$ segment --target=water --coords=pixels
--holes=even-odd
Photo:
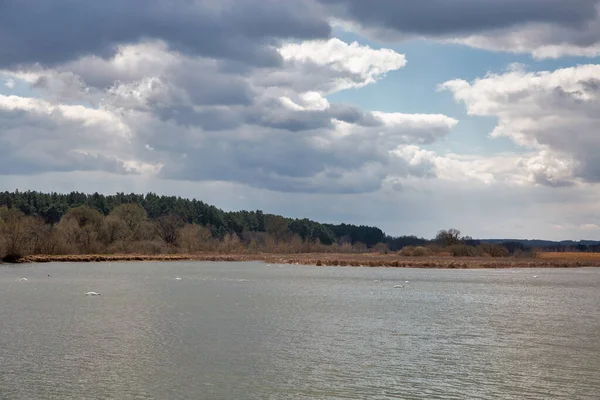
[[[433,270],[283,266],[258,263],[105,263],[97,264],[46,264],[0,268],[0,399],[432,399],[599,399],[600,393],[600,269],[549,270]],[[101,296],[84,296],[89,291],[101,292]]]

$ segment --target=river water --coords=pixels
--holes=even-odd
[[[43,264],[0,268],[0,399],[427,399],[600,399],[600,269],[480,270],[442,270],[290,266],[255,263],[151,263]],[[101,296],[84,296],[89,291],[100,292]]]

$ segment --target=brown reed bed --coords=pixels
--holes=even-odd
[[[274,264],[293,264],[315,266],[379,267],[400,268],[430,268],[455,269],[544,268],[559,268],[600,267],[600,254],[596,257],[580,257],[571,256],[566,253],[552,253],[564,255],[562,257],[548,256],[546,252],[535,257],[525,258],[515,258],[511,257],[499,258],[476,258],[441,256],[425,257],[405,257],[393,254],[336,254],[332,253],[286,254],[273,254],[269,253],[251,254],[233,254],[201,253],[199,254],[169,254],[147,255],[135,254],[89,255],[34,255],[22,257],[16,261],[20,263],[77,262],[154,261],[191,261],[236,262],[259,261]],[[578,255],[589,253],[573,253]]]

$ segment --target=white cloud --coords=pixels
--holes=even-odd
[[[390,49],[373,49],[367,46],[360,45],[356,42],[348,44],[336,38],[327,40],[309,41],[285,44],[279,50],[284,59],[291,67],[295,67],[299,70],[316,66],[327,70],[331,75],[322,75],[328,80],[316,86],[325,94],[345,89],[362,87],[375,82],[383,77],[386,73],[403,68],[406,64],[406,57]]]
[[[54,105],[44,100],[14,96],[0,96],[0,169],[0,174],[33,174],[45,171],[101,170],[119,173],[146,173],[155,172],[158,166],[130,159],[136,157],[132,143],[134,133],[119,117],[108,111],[88,108],[76,105]]]
[[[528,72],[518,69],[502,74],[492,74],[469,83],[463,80],[450,81],[443,84],[442,89],[451,91],[456,99],[464,103],[470,115],[494,117],[499,121],[491,134],[492,137],[507,137],[519,145],[530,149],[538,154],[520,162],[521,166],[529,172],[530,179],[540,184],[555,186],[569,185],[579,181],[596,182],[600,180],[600,162],[597,157],[600,146],[600,138],[597,134],[597,127],[600,122],[600,116],[597,111],[600,107],[600,65],[591,64],[561,69],[550,72]]]
[[[5,82],[4,86],[8,88],[9,89],[13,89],[15,86],[15,81],[13,79],[9,78],[8,77],[5,81]]]

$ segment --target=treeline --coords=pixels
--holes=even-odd
[[[500,257],[533,253],[533,249],[517,241],[492,243],[475,240],[453,229],[439,231],[435,238],[430,240],[413,236],[392,237],[376,227],[347,224],[325,224],[306,219],[294,219],[266,213],[259,210],[227,212],[198,200],[190,200],[172,196],[162,196],[152,193],[143,195],[118,193],[114,195],[90,194],[75,192],[65,194],[15,191],[11,192],[0,192],[0,257],[7,259],[33,254],[137,253],[146,254],[186,252],[268,252],[291,253],[314,252],[397,253],[408,256],[449,255],[454,256],[483,256]]]
[[[88,194],[76,192],[65,194],[15,191],[0,193],[0,256],[11,259],[30,254],[137,253],[162,253],[207,251],[224,252],[241,252],[245,251],[293,253],[298,252],[363,252],[375,248],[387,248],[386,236],[379,228],[344,224],[323,224],[307,219],[293,219],[257,211],[226,212],[204,202],[171,196],[161,196],[151,193],[144,195],[118,193],[114,195]]]
[[[196,199],[191,200],[173,196],[162,196],[152,193],[144,195],[118,193],[114,195],[90,194],[74,192],[68,194],[50,193],[42,193],[34,191],[0,192],[0,206],[18,209],[26,215],[38,217],[48,224],[57,224],[69,209],[81,206],[86,206],[96,210],[105,216],[109,215],[113,209],[123,204],[135,204],[143,208],[149,220],[155,220],[166,215],[175,215],[186,223],[207,226],[214,237],[223,239],[229,232],[241,235],[245,232],[266,232],[265,221],[279,216],[266,214],[261,211],[248,211],[226,212]],[[284,218],[288,224],[290,232],[310,241],[318,240],[326,246],[341,241],[353,243],[361,242],[370,247],[385,240],[385,236],[381,228],[343,224],[337,225],[323,224],[307,219],[296,219]]]

